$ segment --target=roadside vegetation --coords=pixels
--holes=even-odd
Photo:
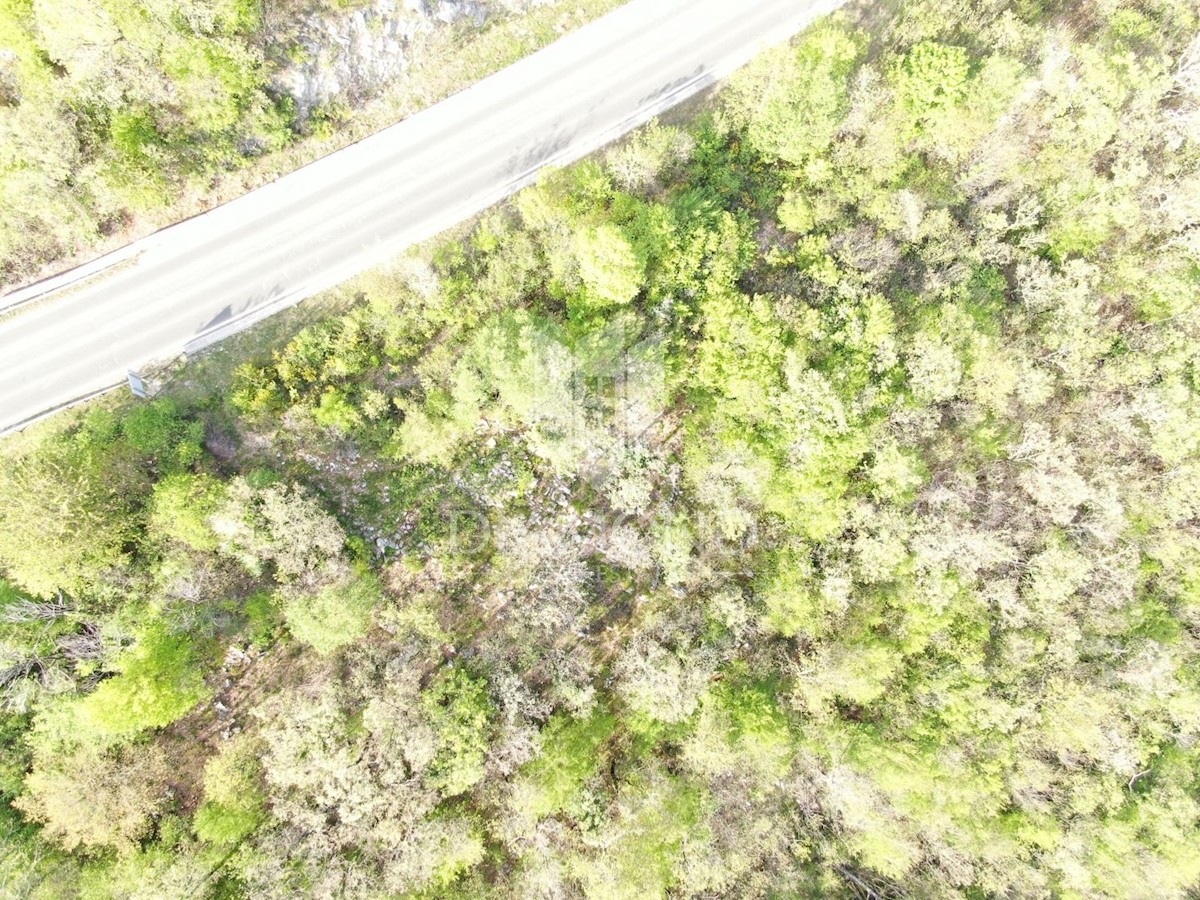
[[[307,327],[276,352],[245,361],[234,376],[117,410],[103,407],[9,443],[0,476],[1,828],[0,886],[14,895],[43,898],[544,897],[1191,897],[1200,885],[1200,48],[1195,5],[1167,0],[1050,5],[915,1],[831,17],[739,72],[686,127],[653,124],[592,159],[545,177],[460,235],[356,280],[357,304]]]
[[[310,54],[294,23],[327,22],[330,29],[353,13],[379,5],[367,0],[0,0],[0,227],[0,285],[23,282],[230,199],[438,101],[547,44],[563,33],[620,5],[621,0],[564,0],[528,8],[519,0],[481,4],[490,14],[482,24],[471,14],[449,26],[430,14],[414,21],[424,26],[406,40],[404,72],[382,84],[351,82],[312,108],[302,104],[275,77]]]

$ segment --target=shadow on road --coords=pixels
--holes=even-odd
[[[548,163],[552,163],[555,156],[572,146],[579,132],[579,127],[568,129],[559,125],[548,135],[525,147],[509,158],[502,171],[506,178],[516,179]],[[672,97],[684,88],[693,87],[696,92],[717,82],[705,65],[701,64],[686,74],[664,84],[639,99],[636,108],[639,113],[652,109],[655,114],[672,105]],[[585,123],[591,120],[596,108],[595,103],[579,121]]]
[[[277,283],[268,290],[251,294],[236,310],[229,303],[215,316],[194,330],[192,339],[184,346],[191,347],[199,340],[211,335],[214,339],[221,339],[242,329],[282,308],[278,303],[285,298],[286,293],[282,284]]]
[[[525,174],[532,169],[539,168],[571,145],[578,133],[574,130],[557,129],[550,134],[526,146],[508,159],[502,172],[505,178],[516,178]]]
[[[637,104],[637,109],[642,110],[655,104],[669,97],[677,91],[687,85],[696,84],[704,86],[714,83],[715,79],[705,65],[701,64],[696,67],[690,72],[663,85],[654,91],[640,98]]]
[[[216,327],[232,319],[233,313],[231,305],[227,304],[220,312],[207,323],[201,326],[195,333],[199,334]]]

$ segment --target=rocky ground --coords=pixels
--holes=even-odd
[[[311,2],[308,9],[265,17],[278,69],[273,81],[278,91],[295,99],[298,121],[307,122],[315,110],[334,102],[355,106],[377,94],[384,85],[407,72],[423,39],[441,30],[462,27],[478,29],[497,17],[522,14],[534,7],[553,5],[559,0],[367,0],[361,3]]]

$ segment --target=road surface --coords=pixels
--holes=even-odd
[[[484,209],[532,181],[540,167],[578,159],[742,65],[767,46],[785,40],[817,16],[840,5],[841,0],[636,0],[433,107],[223,206],[138,241],[123,251],[124,264],[55,293],[37,285],[18,294],[43,297],[0,321],[0,434],[84,397],[125,382],[127,370],[206,346],[284,307],[338,283]]]

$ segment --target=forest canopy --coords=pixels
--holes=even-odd
[[[652,124],[585,162],[555,172],[466,228],[355,282],[359,302],[238,367],[233,383],[87,414],[9,446],[0,473],[0,825],[6,833],[0,885],[33,898],[545,897],[1180,897],[1200,889],[1200,18],[1186,0],[1058,4],[916,0],[841,11],[736,73],[687,125]],[[183,124],[217,131],[260,107],[228,84],[229,117]],[[97,5],[77,26],[105,33]],[[238,28],[239,6],[211,27]]]

